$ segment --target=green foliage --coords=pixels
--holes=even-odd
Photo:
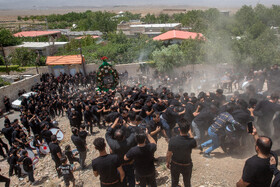
[[[37,56],[36,53],[26,48],[16,48],[9,57],[10,59],[10,63],[14,65],[25,66],[35,65],[36,64],[36,60]]]
[[[21,69],[19,65],[10,65],[9,67],[8,65],[8,70],[9,72],[13,71],[22,72],[26,69],[22,68]],[[7,70],[6,66],[0,66],[0,72],[7,72]]]
[[[0,65],[5,65],[4,57],[0,55]]]
[[[18,38],[13,36],[13,34],[8,30],[4,28],[0,28],[0,45],[2,45],[4,47],[8,46],[12,46],[21,44],[21,40]]]
[[[165,14],[161,14],[157,16],[149,13],[143,17],[139,14],[135,14],[128,12],[123,13],[122,16],[116,16],[116,14],[108,12],[96,12],[88,11],[80,13],[70,13],[61,15],[55,14],[47,16],[32,16],[19,18],[25,20],[44,20],[46,17],[50,28],[71,28],[74,23],[78,26],[73,30],[101,30],[104,34],[102,39],[107,40],[101,44],[97,44],[95,40],[88,37],[80,41],[72,40],[64,49],[60,49],[58,55],[79,54],[79,48],[82,47],[82,51],[85,58],[88,63],[95,62],[99,62],[100,57],[107,56],[112,63],[127,63],[154,60],[157,68],[161,71],[169,71],[173,66],[197,63],[230,63],[237,66],[260,67],[258,68],[266,67],[271,64],[280,62],[280,56],[279,38],[276,37],[277,31],[273,27],[280,27],[280,5],[275,5],[269,7],[259,4],[254,7],[250,6],[244,6],[237,11],[234,15],[227,16],[220,13],[218,9],[212,8],[205,10],[191,10],[185,13],[179,13],[171,15]],[[186,40],[176,47],[167,46],[163,48],[163,42],[154,41],[149,38],[140,35],[136,38],[128,38],[122,33],[115,34],[117,24],[122,21],[136,20],[137,18],[146,23],[181,23],[183,27],[188,27],[190,31],[202,33],[207,40]],[[174,47],[179,50],[173,53],[181,60],[171,63],[170,54]],[[165,59],[165,53],[166,52],[170,55]],[[163,28],[161,31],[166,32]]]
[[[10,85],[10,82],[6,81],[4,81],[0,76],[0,87],[8,85]]]
[[[174,67],[177,67],[183,64],[184,55],[180,48],[177,44],[175,44],[167,47],[163,47],[160,49],[155,50],[152,55],[153,55],[153,59],[156,64],[156,67],[158,71],[163,72],[168,72],[172,71]]]

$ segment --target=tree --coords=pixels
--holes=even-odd
[[[182,52],[177,44],[175,44],[167,47],[163,47],[160,49],[154,51],[152,55],[157,69],[159,72],[163,72],[165,73],[170,72],[176,67],[180,66],[182,63],[184,57],[183,52]]]
[[[205,41],[200,39],[194,39],[196,40],[190,39],[188,40],[184,40],[181,45],[181,49],[184,55],[184,64],[193,64],[202,63],[204,60],[205,52],[204,54],[203,46],[205,43]]]
[[[14,65],[25,66],[35,65],[36,64],[36,60],[37,56],[36,53],[26,48],[16,48],[9,57],[10,59],[10,63]]]
[[[2,45],[4,47],[17,45],[21,44],[21,40],[18,38],[13,36],[13,34],[8,30],[4,28],[0,28],[0,45]]]

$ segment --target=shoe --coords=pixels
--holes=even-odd
[[[20,181],[24,180],[24,178],[20,177],[19,179]]]
[[[37,181],[33,181],[35,182],[30,182],[30,184],[34,186],[35,185],[37,184]]]
[[[210,153],[205,153],[204,152],[203,157],[208,158],[212,158],[210,155]]]
[[[199,144],[197,148],[202,152],[203,152],[203,147],[200,145]]]

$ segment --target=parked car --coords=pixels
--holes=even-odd
[[[21,101],[22,103],[23,98],[27,98],[27,100],[30,96],[35,95],[38,93],[36,92],[27,92],[29,93],[25,93],[19,97],[19,98],[12,102],[12,108],[16,110],[19,110],[21,106]]]

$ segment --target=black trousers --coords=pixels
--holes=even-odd
[[[61,171],[56,169],[59,168],[60,164],[61,166],[61,161],[56,159],[53,159],[55,163],[55,170],[56,170],[59,177],[63,176],[62,175]]]
[[[191,181],[192,169],[193,165],[191,164],[188,166],[184,166],[178,165],[172,162],[171,163],[171,173],[172,187],[176,187],[178,186],[180,174],[182,174],[183,178],[184,186],[187,187],[191,187]]]
[[[7,155],[9,151],[8,146],[7,144],[3,142],[1,138],[0,139],[0,145],[1,143],[0,148],[0,155],[4,157],[5,159],[6,157],[6,155],[4,154],[3,147],[6,151],[6,153]]]
[[[1,175],[0,176],[0,183],[3,182],[5,182],[5,187],[9,187],[10,185],[10,179]]]
[[[21,168],[16,164],[10,164],[9,173],[10,178],[13,174],[13,171],[15,171],[15,174],[19,177],[21,177]]]
[[[147,176],[139,176],[138,174],[138,178],[140,182],[140,187],[145,187],[149,185],[151,186],[149,187],[157,187],[155,173],[152,174]]]

